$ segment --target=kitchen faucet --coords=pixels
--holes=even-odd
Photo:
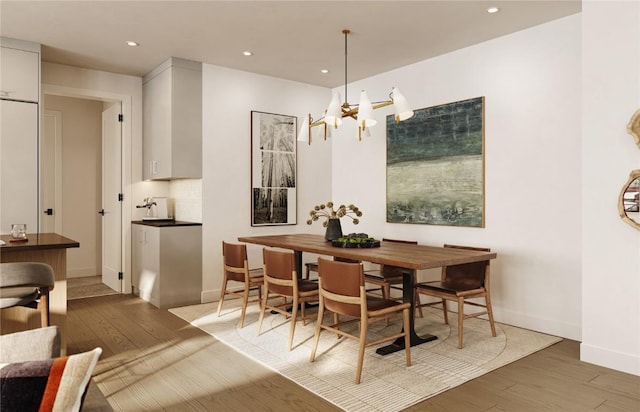
[[[152,217],[152,213],[151,210],[152,206],[157,205],[157,204],[152,197],[147,197],[143,199],[143,204],[141,205],[136,205],[136,208],[147,208],[147,217]]]

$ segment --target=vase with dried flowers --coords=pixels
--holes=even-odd
[[[358,207],[352,204],[346,206],[341,204],[336,210],[334,207],[334,203],[330,201],[324,204],[316,205],[310,212],[310,219],[306,221],[309,226],[315,221],[322,219],[324,219],[323,226],[327,229],[325,235],[325,240],[330,241],[335,240],[342,236],[342,230],[340,220],[343,217],[347,217],[351,218],[353,223],[357,225],[362,214]]]

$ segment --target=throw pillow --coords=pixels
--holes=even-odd
[[[60,338],[58,326],[48,326],[50,327],[38,328],[2,335],[0,335],[0,363],[12,363],[37,360],[44,360],[52,358],[60,357]]]
[[[58,411],[63,412],[80,410],[84,394],[88,386],[91,375],[101,353],[102,349],[98,347],[89,352],[46,360],[24,362],[5,364],[0,364],[0,408],[1,412],[19,411],[23,412],[32,411]]]

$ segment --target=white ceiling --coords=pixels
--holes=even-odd
[[[343,85],[345,78],[343,28],[352,30],[348,43],[348,81],[353,81],[400,67],[581,11],[581,0],[550,1],[546,0],[524,1],[171,1],[21,1],[1,0],[0,5],[0,35],[42,44],[42,59],[46,61],[138,76],[143,76],[167,58],[173,56],[326,87]],[[502,10],[490,15],[485,10],[493,4]],[[124,45],[126,40],[135,40],[141,45],[135,48]],[[251,50],[255,55],[248,58],[242,55],[243,50]],[[320,74],[322,68],[330,69],[330,74]]]

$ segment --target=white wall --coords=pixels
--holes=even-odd
[[[340,203],[354,203],[365,213],[356,229],[379,238],[386,237],[416,240],[423,244],[441,245],[445,243],[464,244],[491,247],[499,256],[492,264],[492,298],[495,315],[499,321],[577,340],[581,338],[581,189],[581,100],[580,79],[581,21],[578,14],[353,83],[349,95],[358,98],[358,90],[366,89],[372,101],[385,99],[392,85],[398,86],[414,108],[422,108],[485,95],[485,228],[476,228],[386,223],[385,191],[386,167],[385,114],[393,113],[391,108],[376,110],[378,124],[371,129],[372,136],[359,143],[355,137],[353,122],[347,121],[333,139],[333,199]],[[351,173],[353,164],[366,169],[367,173]]]
[[[251,111],[257,111],[298,116],[298,128],[308,111],[319,113],[330,96],[329,89],[203,64],[203,177],[202,181],[203,263],[203,302],[217,300],[222,280],[221,241],[237,241],[237,236],[315,231],[322,233],[321,227],[308,228],[305,224],[309,210],[319,201],[328,200],[331,193],[331,158],[330,145],[309,146],[298,141],[297,166],[298,208],[297,225],[251,227],[250,205],[251,197],[250,182],[251,134],[250,127]],[[259,248],[249,245],[250,267],[261,267],[262,261]]]
[[[625,131],[632,114],[640,107],[640,2],[603,2],[584,1],[583,6],[583,75],[582,124],[583,132],[582,155],[583,168],[582,225],[583,229],[582,248],[583,283],[582,288],[582,331],[581,360],[640,375],[640,232],[625,223],[618,217],[617,200],[631,170],[640,168],[640,151],[631,135]]]
[[[57,233],[80,242],[81,248],[70,248],[67,253],[67,277],[95,276],[101,273],[101,220],[97,212],[101,207],[102,123],[103,102],[99,101],[48,95],[44,97],[44,107],[48,110],[62,111],[62,229]]]
[[[202,179],[180,179],[169,182],[169,196],[173,203],[172,208],[176,220],[202,223]]]

